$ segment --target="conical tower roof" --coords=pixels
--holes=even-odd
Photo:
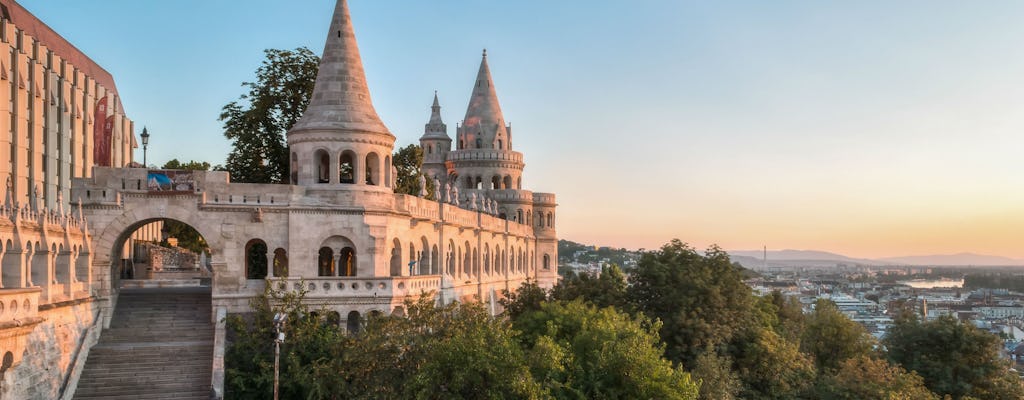
[[[311,100],[303,116],[289,132],[289,134],[305,131],[327,131],[376,133],[393,136],[381,120],[373,107],[348,7],[346,0],[338,0],[336,5],[319,68]]]
[[[441,108],[436,90],[434,96],[433,103],[431,107],[431,116],[428,123],[425,126],[425,132],[422,138],[441,138],[450,140],[447,134],[447,128],[441,117]]]
[[[487,53],[485,49],[463,124],[464,128],[470,131],[477,130],[488,136],[507,133],[505,122],[497,96],[487,61]]]

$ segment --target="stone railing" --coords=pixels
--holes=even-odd
[[[308,297],[393,297],[414,296],[420,293],[440,290],[441,279],[439,275],[423,275],[419,276],[366,278],[352,277],[284,278],[268,278],[267,282],[274,288],[280,290],[291,290],[295,291],[305,289]]]
[[[554,206],[556,205],[556,195],[549,193],[533,193],[533,201],[535,205],[539,205]]]
[[[458,150],[448,153],[448,159],[452,161],[473,160],[490,160],[507,161],[520,163],[524,160],[522,153],[514,151],[507,151],[492,149],[467,149],[463,150]]]
[[[6,325],[7,323],[19,321],[26,321],[38,317],[38,310],[39,300],[42,288],[26,288],[24,289],[0,289],[0,326]]]

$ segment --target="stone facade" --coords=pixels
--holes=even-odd
[[[270,284],[289,289],[306,288],[308,299],[338,313],[342,321],[357,321],[366,314],[400,312],[404,301],[432,291],[440,301],[465,300],[495,301],[504,289],[514,289],[529,278],[549,287],[557,280],[557,239],[553,214],[556,206],[554,194],[535,193],[521,189],[522,153],[511,152],[511,131],[502,118],[485,57],[472,94],[464,134],[469,136],[472,127],[486,133],[488,146],[447,150],[443,123],[437,115],[428,126],[432,148],[446,154],[444,176],[429,175],[450,189],[437,194],[441,201],[394,193],[395,179],[391,160],[395,138],[377,114],[371,102],[346,1],[337,1],[310,106],[287,136],[292,161],[290,185],[232,183],[225,172],[180,172],[173,179],[189,183],[184,190],[156,191],[149,185],[155,172],[142,169],[96,168],[94,176],[75,180],[72,197],[82,200],[94,241],[93,271],[107,271],[123,258],[124,244],[135,230],[152,222],[169,219],[186,223],[200,232],[210,247],[214,312],[221,307],[230,312],[248,312],[248,301]],[[96,272],[96,294],[116,302],[116,275]],[[500,174],[500,184],[456,187],[457,181]],[[428,174],[437,170],[424,163]]]

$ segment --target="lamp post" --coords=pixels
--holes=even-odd
[[[147,158],[147,151],[150,134],[148,134],[148,130],[145,126],[140,136],[142,141],[143,146],[144,156],[143,167],[148,169]]]
[[[275,346],[274,372],[273,395],[273,400],[278,400],[279,396],[279,367],[280,345],[285,341],[285,334],[283,331],[287,322],[287,314],[283,313],[276,313],[273,321],[276,334],[274,342]]]

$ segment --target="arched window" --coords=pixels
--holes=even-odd
[[[388,155],[385,158],[383,168],[384,173],[385,187],[393,188],[395,184],[393,181],[392,170],[393,167],[391,157],[392,156]]]
[[[503,189],[513,189],[512,184],[512,180],[511,176],[506,175],[503,180]]]
[[[339,260],[340,267],[339,274],[340,276],[355,277],[357,272],[356,255],[355,250],[349,247],[347,247],[341,250]]]
[[[247,279],[266,279],[268,268],[267,256],[268,250],[266,243],[259,239],[252,239],[246,245],[246,275]]]
[[[318,265],[318,276],[324,277],[327,276],[335,276],[335,270],[334,253],[332,249],[328,247],[323,247],[319,250]]]
[[[351,311],[347,316],[346,328],[350,334],[355,334],[359,333],[362,324],[361,319],[359,312],[355,311]]]
[[[283,248],[279,248],[274,251],[273,268],[273,273],[275,277],[288,277],[288,263],[287,252]]]
[[[293,185],[298,183],[297,175],[298,173],[298,161],[297,154],[293,152],[291,153],[290,174],[290,181]]]
[[[428,144],[427,147],[427,154],[432,154],[433,147],[432,144]]]
[[[347,149],[346,151],[342,152],[339,161],[339,182],[345,184],[351,184],[355,183],[355,167],[354,163],[355,159],[355,153]]]
[[[409,271],[409,275],[415,275],[415,268],[417,261],[417,255],[413,243],[409,243],[408,252],[409,250],[409,266],[408,264]]]
[[[501,139],[497,140],[497,149],[503,149],[503,143]]]
[[[501,177],[496,175],[492,177],[491,181],[491,185],[490,189],[501,189]]]
[[[550,268],[550,256],[547,254],[546,253],[543,257],[543,261],[542,266],[544,270],[549,270]]]
[[[460,138],[458,147],[460,150],[465,148],[464,140],[461,139]]]
[[[378,185],[382,180],[380,176],[380,157],[375,153],[370,153],[366,156],[365,173],[365,182],[369,185]]]
[[[477,138],[475,144],[477,149],[481,149],[482,147],[482,140],[479,138]]]
[[[317,183],[329,183],[330,173],[330,156],[326,151],[322,150],[317,150],[315,160],[317,160]]]
[[[402,259],[401,254],[402,250],[402,246],[399,240],[395,238],[391,253],[390,268],[390,272],[391,276],[401,276],[402,272]]]
[[[553,227],[553,214],[550,212],[548,212],[547,215],[547,219],[546,226],[550,228],[551,227]]]
[[[522,209],[518,209],[517,212],[517,221],[521,223],[524,221],[523,216],[523,211]]]

